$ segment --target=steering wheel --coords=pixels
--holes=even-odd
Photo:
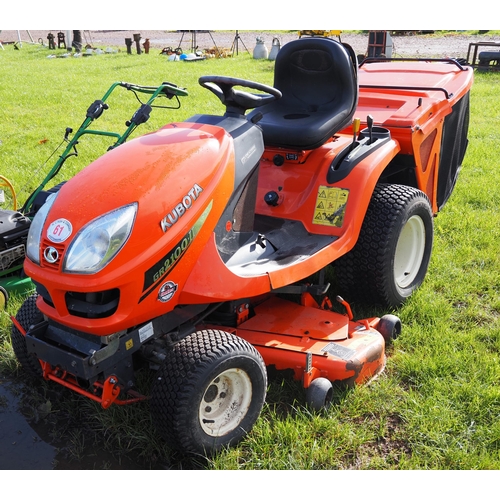
[[[244,115],[247,110],[260,107],[282,97],[282,93],[276,88],[256,82],[242,79],[222,76],[201,76],[199,80],[200,85],[214,93],[226,107],[226,112],[234,112]],[[235,89],[236,86],[244,87],[250,89],[266,93],[264,94],[254,94],[244,91]]]
[[[15,211],[17,210],[17,196],[14,188],[10,181],[5,177],[1,175],[0,176],[0,189],[4,187],[7,187],[10,191],[10,193],[11,197],[4,201],[8,203],[13,205],[12,209]]]

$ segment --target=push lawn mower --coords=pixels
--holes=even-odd
[[[112,149],[124,143],[140,124],[144,123],[148,120],[153,107],[172,108],[177,109],[180,104],[178,97],[187,95],[187,91],[169,83],[165,83],[157,87],[142,86],[123,82],[117,82],[110,87],[101,100],[97,100],[88,108],[85,119],[74,135],[72,128],[66,128],[63,144],[67,143],[65,149],[38,188],[32,193],[19,211],[16,193],[11,181],[0,175],[0,189],[5,189],[6,201],[10,202],[8,208],[0,211],[0,309],[3,309],[10,293],[14,292],[20,294],[28,293],[33,290],[33,284],[31,280],[23,271],[23,263],[25,256],[26,242],[32,219],[50,194],[57,192],[62,184],[45,189],[48,185],[57,175],[68,158],[78,155],[77,148],[82,136],[89,134],[111,137],[114,142],[108,149]],[[100,130],[93,130],[88,127],[109,107],[106,101],[116,88],[123,88],[134,93],[141,103],[141,105],[126,124],[126,130],[122,133]],[[158,97],[175,98],[176,105],[160,106],[154,103]],[[140,101],[140,94],[148,95],[148,99],[144,102]]]
[[[12,340],[16,356],[27,372],[61,384],[100,403],[104,407],[150,399],[153,421],[170,446],[188,453],[210,454],[237,442],[252,428],[266,399],[267,367],[290,371],[306,390],[306,403],[316,410],[330,404],[333,382],[352,386],[371,380],[385,368],[385,344],[399,334],[402,325],[395,315],[355,320],[348,302],[340,297],[346,313],[333,311],[323,270],[333,265],[338,290],[348,301],[363,301],[396,308],[424,281],[433,243],[433,217],[450,197],[466,148],[472,71],[453,60],[428,61],[366,61],[358,68],[352,49],[332,39],[314,37],[291,41],[281,49],[275,63],[274,87],[224,76],[202,76],[200,84],[215,94],[226,108],[222,116],[200,114],[123,144],[93,162],[49,197],[34,218],[28,238],[25,271],[36,284],[36,294],[28,298],[13,321]],[[156,371],[150,395],[136,393],[136,372],[143,368]]]

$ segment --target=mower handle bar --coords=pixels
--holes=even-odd
[[[108,90],[101,100],[95,101],[89,108],[85,119],[72,139],[68,137],[73,131],[70,127],[66,128],[64,140],[68,143],[64,151],[40,185],[27,200],[22,209],[23,214],[30,210],[37,195],[44,187],[59,171],[68,157],[78,155],[76,148],[80,137],[85,134],[101,135],[115,138],[116,142],[107,149],[112,149],[124,143],[137,126],[147,121],[150,113],[153,101],[161,94],[163,94],[170,99],[175,97],[180,108],[179,96],[183,97],[188,95],[187,90],[174,84],[168,82],[164,82],[158,86],[145,86],[123,82],[115,82]],[[114,89],[119,86],[135,93],[143,93],[151,96],[146,104],[141,102],[141,107],[136,112],[130,120],[126,122],[127,129],[123,134],[107,131],[92,130],[88,129],[89,125],[95,120],[99,118],[104,110],[109,108],[106,102]]]
[[[151,95],[157,93],[164,93],[168,96],[181,96],[183,97],[188,95],[188,92],[183,88],[169,82],[164,82],[159,86],[145,86],[123,82],[119,82],[118,85],[126,89]]]

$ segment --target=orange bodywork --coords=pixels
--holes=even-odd
[[[180,127],[174,124],[123,145],[97,160],[78,174],[61,189],[51,211],[46,226],[56,219],[71,217],[74,235],[83,228],[87,222],[120,206],[139,201],[139,208],[133,231],[126,245],[109,265],[95,275],[86,275],[63,272],[62,265],[69,241],[59,245],[60,260],[51,266],[42,259],[40,267],[28,260],[25,267],[26,273],[49,291],[53,306],[39,299],[38,306],[41,312],[63,324],[102,336],[134,326],[171,310],[178,302],[178,293],[168,304],[157,300],[158,288],[166,275],[182,289],[188,276],[186,269],[192,268],[212,236],[213,228],[218,220],[233,189],[232,150],[230,140],[223,130],[213,127],[184,124]],[[111,317],[99,319],[80,318],[69,313],[65,298],[67,291],[73,290],[83,293],[115,288],[120,289],[120,306]],[[166,232],[162,228],[162,220],[174,213],[175,223]],[[194,200],[189,194],[195,185],[202,189]],[[44,237],[40,250],[41,255],[51,242]],[[174,210],[185,199],[182,216]],[[150,278],[147,272],[158,265],[158,269]],[[95,184],[95,178],[101,179],[99,185]],[[218,197],[212,196],[216,189]],[[182,259],[182,266],[176,265]]]
[[[378,62],[374,64],[364,64],[359,71],[360,94],[356,115],[363,120],[369,114],[373,116],[375,123],[390,130],[392,138],[398,142],[402,154],[415,156],[415,172],[419,189],[426,193],[430,200],[435,214],[438,210],[436,196],[437,175],[439,166],[444,119],[452,113],[452,107],[468,93],[473,83],[473,71],[469,68],[461,68],[449,62],[420,62]]]

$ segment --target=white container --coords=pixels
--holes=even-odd
[[[269,54],[269,60],[275,60],[279,51],[281,47],[280,40],[276,37],[274,37],[272,43],[271,50]]]
[[[268,50],[266,46],[265,45],[264,41],[261,37],[257,37],[256,40],[256,45],[253,51],[253,58],[256,59],[267,59],[268,57]]]

